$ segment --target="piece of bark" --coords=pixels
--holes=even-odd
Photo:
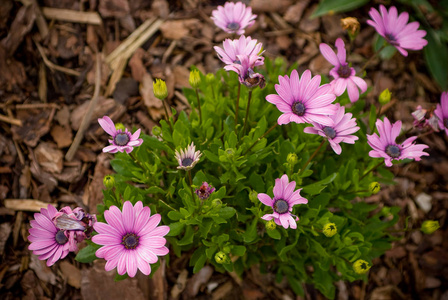
[[[34,151],[35,157],[37,161],[44,171],[52,173],[61,173],[63,166],[63,154],[61,150],[59,150],[55,144],[46,142],[41,142]]]
[[[172,20],[164,22],[160,27],[163,35],[166,39],[178,40],[190,34],[191,30],[199,28],[201,22],[197,19],[186,19],[182,20]]]
[[[22,6],[17,13],[8,33],[7,37],[2,40],[1,43],[6,50],[8,56],[11,56],[16,50],[22,41],[25,35],[30,31],[33,26],[36,17],[35,10],[36,9],[35,5],[29,5],[27,6]]]
[[[48,119],[51,113],[47,110],[21,110],[17,112],[17,118],[22,120],[23,127],[12,125],[13,138],[17,140],[22,141],[27,145],[31,147],[35,147],[40,138],[44,135],[48,133],[50,128],[48,123]]]
[[[40,212],[41,207],[42,208],[47,208],[49,204],[51,204],[56,207],[57,207],[57,203],[48,203],[33,199],[5,199],[4,202],[5,207],[16,211],[23,211]]]
[[[65,127],[57,125],[54,125],[51,129],[50,133],[56,143],[58,148],[65,148],[69,146],[70,146],[73,141],[73,135],[72,131],[70,127]]]
[[[81,287],[81,270],[65,260],[64,260],[60,262],[59,266],[63,275],[64,279],[67,280],[67,283],[72,286],[78,289],[82,288]]]

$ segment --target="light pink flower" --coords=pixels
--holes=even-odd
[[[266,100],[274,105],[283,113],[278,119],[278,124],[281,125],[291,122],[302,123],[310,123],[315,122],[327,126],[333,126],[333,120],[328,116],[336,113],[337,107],[331,103],[337,98],[331,91],[332,89],[328,83],[320,86],[321,78],[319,75],[312,77],[310,70],[305,70],[300,79],[297,70],[293,70],[290,78],[286,75],[283,77],[279,75],[279,84],[274,85],[278,94],[271,94],[266,96]]]
[[[73,251],[77,250],[77,245],[73,242],[81,243],[84,239],[89,238],[93,230],[93,225],[97,220],[95,215],[86,213],[82,208],[78,207],[72,210],[68,205],[59,210],[53,218],[53,222],[58,229],[62,229],[68,231],[65,233],[69,235],[69,242],[71,242],[70,249],[68,250]]]
[[[438,124],[440,129],[445,130],[445,132],[448,136],[448,91],[446,91],[441,94],[441,97],[440,104],[437,104],[436,110],[434,112],[438,119]]]
[[[294,191],[297,182],[293,181],[289,182],[288,176],[285,174],[280,178],[276,179],[273,191],[274,195],[273,199],[269,195],[262,193],[258,193],[258,199],[264,204],[273,208],[273,213],[264,215],[262,219],[267,221],[274,219],[275,223],[282,226],[286,229],[290,227],[295,230],[297,227],[296,221],[300,219],[291,213],[294,205],[299,204],[307,204],[308,200],[300,196],[301,189]]]
[[[356,72],[355,69],[349,66],[346,60],[346,52],[345,45],[342,39],[338,38],[335,43],[338,53],[336,54],[327,44],[321,43],[319,47],[322,54],[334,67],[330,72],[330,74],[334,79],[331,83],[334,92],[336,96],[342,95],[347,88],[349,98],[352,103],[357,101],[359,98],[359,88],[363,94],[367,89],[367,84],[362,78],[355,76]]]
[[[257,43],[257,40],[250,37],[246,37],[243,35],[238,39],[232,40],[227,38],[223,43],[223,48],[216,46],[214,48],[218,55],[221,61],[228,65],[235,64],[241,64],[237,55],[254,56],[257,58],[253,62],[252,68],[259,66],[264,64],[264,57],[261,56],[262,47],[262,43]]]
[[[369,152],[370,157],[378,158],[382,157],[385,158],[385,165],[389,167],[392,166],[392,160],[413,159],[417,161],[421,160],[421,156],[428,156],[429,154],[422,151],[429,146],[422,144],[417,144],[413,143],[417,138],[417,136],[410,137],[400,144],[396,142],[396,138],[399,136],[402,124],[402,122],[398,121],[393,124],[386,118],[384,118],[384,122],[379,119],[376,122],[376,127],[378,130],[380,137],[375,133],[371,135],[367,135],[368,144],[374,149]]]
[[[179,165],[177,168],[179,169],[183,169],[187,171],[192,169],[199,161],[202,154],[198,149],[198,151],[194,150],[196,149],[194,143],[192,142],[186,149],[182,149],[179,151],[175,150],[175,157],[178,161]]]
[[[407,56],[408,52],[404,49],[413,50],[420,50],[429,43],[423,38],[426,34],[426,31],[422,30],[418,30],[419,26],[419,22],[412,22],[408,24],[409,15],[406,11],[398,15],[396,7],[390,7],[389,11],[382,5],[380,5],[380,12],[373,8],[368,12],[372,20],[367,20],[368,24],[375,28],[378,33],[385,38],[387,42],[396,48],[403,56]]]
[[[324,126],[317,123],[313,123],[314,127],[305,127],[304,132],[312,134],[318,134],[323,137],[327,138],[332,148],[336,154],[340,155],[342,150],[339,143],[343,142],[345,143],[354,144],[358,137],[353,135],[351,135],[360,129],[356,123],[356,119],[352,118],[352,114],[350,113],[345,114],[345,106],[340,106],[338,102],[336,105],[338,109],[337,113],[329,117],[334,121],[334,126]]]
[[[113,138],[108,141],[112,144],[103,148],[103,152],[108,152],[113,153],[126,151],[128,154],[133,151],[133,147],[140,146],[143,142],[143,140],[139,138],[140,132],[141,130],[139,129],[132,135],[126,128],[124,132],[120,129],[117,130],[114,123],[108,116],[104,116],[103,118],[99,118],[98,121],[101,127]]]
[[[265,79],[263,75],[259,73],[254,73],[253,67],[258,59],[258,56],[253,55],[249,56],[245,55],[239,55],[237,56],[239,63],[224,66],[224,69],[233,71],[237,73],[239,78],[239,82],[249,88],[254,88],[258,86],[262,89],[265,85]]]
[[[216,25],[228,33],[235,33],[239,35],[244,34],[245,28],[252,26],[255,22],[257,15],[252,14],[252,9],[241,2],[233,3],[235,2],[226,2],[224,6],[218,6],[217,9],[212,11],[212,18]]]
[[[140,200],[133,206],[130,201],[126,201],[123,205],[123,209],[121,212],[117,206],[112,206],[103,213],[107,223],[97,222],[94,224],[94,228],[99,234],[92,237],[92,241],[97,244],[105,245],[96,251],[96,256],[106,260],[105,270],[109,271],[116,268],[119,275],[124,275],[126,272],[130,277],[134,277],[138,269],[144,274],[148,276],[151,272],[150,264],[157,263],[158,257],[168,254],[169,250],[165,245],[166,241],[164,237],[171,229],[167,226],[156,226],[161,222],[161,217],[158,213],[150,216],[151,212],[149,207],[144,207]]]

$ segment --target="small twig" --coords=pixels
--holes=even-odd
[[[359,180],[360,183],[363,178],[364,178],[370,173],[380,166],[385,162],[383,161],[382,161],[370,169],[365,173],[363,174]]]
[[[77,23],[82,23],[96,25],[102,25],[102,20],[100,16],[97,12],[76,11],[74,10],[64,9],[45,7],[43,7],[42,10],[43,15],[47,18],[62,21]]]
[[[306,168],[308,165],[317,154],[322,147],[326,140],[327,139],[323,139],[321,143],[318,147],[314,152],[310,158],[306,161],[304,165],[299,172],[299,174],[303,172]]]
[[[16,140],[13,137],[13,142],[15,146],[19,160],[23,167],[25,165],[25,161],[24,156]]]
[[[0,121],[6,122],[17,126],[23,126],[22,121],[20,119],[16,119],[11,117],[5,116],[0,114]]]
[[[50,61],[45,54],[42,47],[40,45],[36,40],[35,43],[40,54],[41,55],[44,62],[47,67],[53,70],[59,71],[65,73],[69,75],[75,76],[79,76],[80,74],[80,72],[67,68],[60,66],[57,65]]]

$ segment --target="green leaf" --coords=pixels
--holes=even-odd
[[[194,229],[191,227],[193,226],[187,226],[186,229],[184,237],[180,240],[179,240],[177,244],[180,246],[190,245],[193,241],[194,235]]]
[[[375,128],[375,123],[377,119],[376,106],[372,104],[370,109],[369,118],[369,127],[371,131],[369,132],[373,133]]]
[[[334,173],[324,179],[313,184],[308,185],[304,187],[303,186],[303,191],[308,194],[310,195],[314,195],[319,194],[322,190],[326,188],[326,186],[330,183],[336,178],[338,174],[336,173]]]
[[[272,229],[274,230],[268,230],[266,231],[269,236],[274,239],[280,240],[281,239],[281,235],[279,231],[276,229]]]
[[[183,216],[180,212],[176,211],[172,211],[168,212],[168,218],[169,218],[174,221],[177,221],[183,218]]]
[[[163,194],[167,193],[161,188],[157,186],[153,186],[149,188],[144,191],[148,194],[154,194],[159,193]]]
[[[230,207],[223,207],[225,208],[221,208],[218,213],[220,217],[225,218],[223,219],[228,219],[235,215],[236,211],[234,208]]]
[[[384,47],[379,54],[380,58],[384,60],[388,60],[393,57],[393,56],[397,51],[397,50],[394,46],[390,45],[388,45]]]
[[[257,236],[256,227],[258,220],[256,217],[249,226],[248,224],[248,227],[243,235],[244,242],[246,243],[250,243],[255,240],[255,239]]]
[[[117,273],[114,278],[114,282],[116,282],[124,280],[128,278],[129,278],[128,274],[126,273],[122,275],[120,275]]]
[[[432,76],[439,85],[443,91],[448,89],[448,48],[446,44],[441,42],[435,31],[429,28],[425,28],[428,33],[425,37],[426,40],[428,40],[428,44],[423,49],[424,55],[429,69]]]
[[[322,0],[316,10],[312,14],[309,18],[315,18],[324,15],[329,14],[333,14],[350,11],[360,7],[364,5],[370,1],[368,0]]]
[[[89,244],[89,245],[79,251],[75,258],[75,260],[76,260],[82,263],[90,263],[97,259],[98,259],[95,254],[95,252],[102,246],[94,244]]]
[[[246,247],[241,245],[234,245],[231,250],[231,253],[234,255],[239,256],[243,256],[246,252]]]
[[[176,236],[181,233],[185,226],[185,224],[178,222],[173,223],[169,224],[170,230],[167,236]]]

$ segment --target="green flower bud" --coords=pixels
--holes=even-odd
[[[388,89],[384,89],[379,96],[379,103],[382,105],[384,105],[390,102],[391,98],[391,94],[389,90]]]
[[[371,267],[367,261],[360,259],[354,262],[356,263],[353,264],[353,268],[356,273],[359,274],[364,274],[368,272],[368,271]]]
[[[153,84],[153,89],[155,97],[159,98],[157,99],[163,100],[168,96],[168,92],[166,84],[166,82],[160,79],[156,79],[155,83],[154,81]]]
[[[298,156],[294,153],[289,153],[287,156],[287,162],[290,164],[294,166],[296,163],[297,165],[298,160]]]
[[[157,126],[154,126],[152,129],[152,134],[155,136],[160,136],[162,134],[162,130],[161,127]]]
[[[323,232],[326,237],[330,237],[334,236],[337,232],[337,228],[335,224],[336,223],[326,223],[323,228]]]
[[[435,232],[439,227],[440,229],[439,221],[427,220],[423,222],[421,226],[421,231],[426,234],[431,234]]]
[[[198,70],[196,69],[190,72],[189,80],[189,84],[195,89],[198,88],[201,81],[201,78]]]
[[[221,264],[228,263],[230,260],[227,254],[222,251],[219,251],[219,252],[215,254],[215,261],[219,264]]]
[[[215,75],[212,73],[208,73],[206,76],[206,82],[209,84],[213,83],[215,79]]]
[[[126,128],[125,127],[122,123],[117,123],[116,122],[115,127],[117,130],[125,131]]]
[[[265,223],[265,226],[267,230],[272,230],[276,229],[277,224],[276,224],[274,220],[273,219]]]
[[[371,184],[370,182],[369,189],[373,194],[377,194],[380,190],[380,188],[381,188],[379,183],[377,182],[372,182]]]
[[[257,203],[259,202],[258,197],[258,193],[256,191],[252,190],[249,194],[249,198],[253,203]]]
[[[212,202],[212,207],[217,207],[222,206],[222,201],[219,199],[214,199]]]
[[[283,65],[284,63],[284,59],[280,57],[276,57],[274,61],[275,66],[279,67]]]
[[[113,176],[112,175],[109,175],[105,176],[103,180],[103,184],[106,188],[106,189],[110,190],[111,189],[115,186],[115,180]]]

